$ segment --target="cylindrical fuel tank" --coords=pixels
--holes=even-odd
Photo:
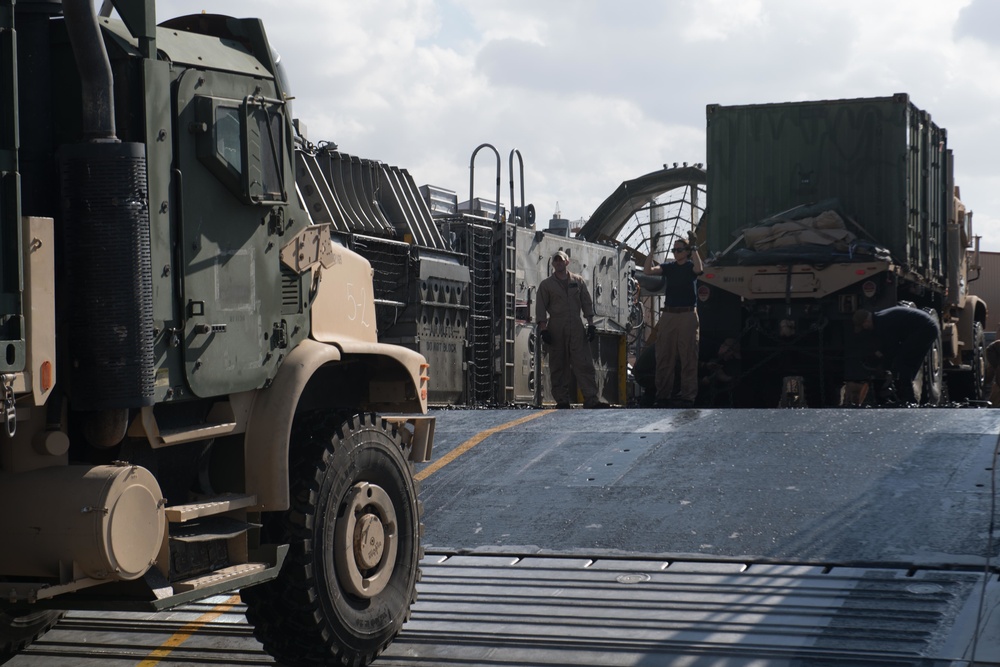
[[[155,560],[164,536],[165,523],[164,502],[158,482],[147,469],[122,463],[118,465],[53,467],[24,473],[0,474],[0,507],[4,508],[0,521],[0,535],[5,546],[0,551],[0,577],[18,576],[56,578],[65,583],[66,577],[129,580],[141,577]]]

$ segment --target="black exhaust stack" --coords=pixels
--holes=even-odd
[[[91,411],[135,408],[154,404],[153,300],[146,157],[144,143],[120,143],[115,130],[114,85],[111,66],[91,0],[63,0],[63,13],[83,86],[83,143],[63,146],[58,150],[71,310],[69,350],[72,367],[72,404],[74,409]],[[96,445],[113,445],[115,437],[109,436]],[[110,422],[121,423],[120,415],[108,415]]]

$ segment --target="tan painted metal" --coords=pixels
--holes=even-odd
[[[255,509],[266,511],[276,511],[288,509],[289,493],[288,447],[296,406],[309,378],[324,364],[340,361],[341,357],[339,349],[333,346],[308,339],[298,345],[282,363],[270,387],[258,393],[250,415],[245,443],[246,487],[248,491],[257,495],[258,502]]]
[[[371,598],[382,592],[391,579],[398,547],[398,521],[392,501],[383,488],[367,482],[358,482],[348,493],[345,500],[344,516],[335,523],[335,558],[339,581],[351,594],[364,598]]]
[[[51,430],[47,422],[46,407],[27,407],[17,408],[17,427],[14,437],[5,440],[0,450],[0,469],[7,473],[21,473],[51,466],[62,466],[68,463],[69,438],[60,430]]]
[[[330,235],[330,227],[328,223],[311,225],[303,229],[288,243],[281,249],[280,254],[281,259],[284,264],[298,273],[303,273],[319,264],[326,268],[332,267],[335,261],[333,246]]]
[[[311,309],[311,334],[318,341],[336,343],[346,340],[373,343],[377,342],[376,320],[372,289],[372,268],[367,259],[327,240],[330,245],[332,256],[329,268],[319,263],[312,266],[315,295]]]
[[[368,343],[352,340],[334,341],[347,358],[350,354],[369,357],[373,362],[377,360],[386,368],[385,361],[390,360],[396,362],[398,369],[387,367],[388,372],[373,374],[369,382],[370,409],[387,410],[404,410],[414,412],[425,413],[427,409],[427,388],[429,380],[429,368],[423,355],[417,352],[398,345],[379,343]],[[394,372],[401,369],[405,374]]]
[[[51,467],[26,473],[0,474],[0,504],[17,510],[5,512],[0,520],[0,530],[7,544],[18,547],[0,549],[0,571],[7,576],[46,577],[63,584],[83,578],[102,580],[132,580],[142,576],[155,561],[165,530],[164,501],[158,483],[149,471],[139,466],[121,465]]]
[[[409,460],[415,463],[421,463],[428,462],[432,455],[433,439],[436,421],[435,417],[426,415],[395,415],[383,414],[383,419],[396,426],[405,444],[409,446],[410,450]]]
[[[371,365],[370,402],[355,407],[364,410],[375,410],[392,404],[396,410],[407,409],[419,414],[390,415],[386,418],[399,428],[402,436],[412,444],[410,460],[425,461],[430,458],[434,427],[434,417],[426,416],[426,363],[419,353],[394,345],[348,341],[333,345],[306,338],[286,357],[269,387],[256,393],[245,431],[246,490],[257,495],[258,501],[254,509],[264,511],[280,511],[288,508],[289,479],[288,458],[289,438],[299,400],[310,378],[324,365],[341,361],[350,354]]]
[[[983,299],[973,295],[968,295],[965,299],[965,304],[958,314],[957,335],[958,333],[958,345],[960,350],[972,350],[974,346],[973,336],[975,321],[985,321],[987,304]]]
[[[153,448],[157,448],[245,432],[256,391],[248,391],[230,395],[227,400],[221,398],[212,407],[204,422],[192,427],[176,429],[161,429],[157,421],[155,406],[143,407],[128,429],[128,435],[132,437],[145,437]]]
[[[181,523],[206,516],[210,516],[245,508],[254,505],[256,501],[255,497],[251,495],[228,494],[203,502],[190,503],[182,505],[174,505],[167,508],[165,513],[168,521]]]
[[[308,381],[318,369],[326,364],[340,361],[348,355],[357,356],[372,367],[368,389],[369,403],[360,408],[426,413],[429,375],[425,358],[417,352],[398,346],[378,343],[372,292],[372,267],[366,259],[332,242],[327,231],[298,237],[285,246],[284,261],[299,270],[312,270],[315,295],[311,305],[311,339],[304,340],[285,359],[269,387],[256,394],[245,429],[246,433],[246,488],[258,497],[257,509],[267,511],[285,510],[288,506],[288,451],[291,428],[299,399]],[[414,423],[414,431],[408,434],[420,455],[428,458],[433,429],[432,420],[422,419]],[[315,256],[306,250],[315,247]]]
[[[22,242],[24,250],[24,312],[31,314],[25,318],[26,352],[25,372],[16,374],[13,385],[15,393],[21,394],[31,392],[34,405],[39,406],[44,404],[56,381],[55,332],[55,296],[54,292],[55,250],[53,219],[38,217],[23,217],[22,222]]]
[[[0,452],[0,468],[7,472],[24,472],[50,466],[66,464],[69,441],[65,434],[48,428],[44,403],[49,398],[57,378],[55,348],[55,297],[54,293],[55,249],[53,219],[41,217],[22,217],[22,241],[24,268],[24,288],[22,294],[24,311],[31,316],[25,318],[26,356],[25,370],[13,376],[13,391],[19,395],[31,394],[19,399],[16,411],[16,431]]]
[[[951,360],[956,363],[960,363],[961,345],[960,337],[958,333],[958,329],[954,321],[941,322],[942,353],[944,360]]]

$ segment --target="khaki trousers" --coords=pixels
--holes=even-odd
[[[587,405],[597,400],[597,389],[594,364],[591,356],[590,345],[586,338],[586,331],[580,319],[576,318],[568,322],[549,320],[548,329],[552,335],[552,343],[549,347],[549,365],[552,396],[556,403],[575,403],[575,397],[570,394],[571,379],[575,376],[576,384]]]
[[[676,393],[680,399],[693,402],[697,398],[698,386],[699,319],[697,311],[693,310],[689,312],[677,313],[664,312],[659,319],[656,342],[656,373],[657,401],[666,401],[674,399],[677,369],[679,364],[680,387]]]

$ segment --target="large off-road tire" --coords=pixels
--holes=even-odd
[[[987,362],[985,352],[986,345],[984,328],[982,322],[975,322],[973,329],[973,348],[970,358],[972,369],[970,380],[969,400],[980,401],[988,399],[989,389],[985,380]]]
[[[354,667],[368,664],[390,644],[401,628],[416,597],[419,559],[420,508],[408,453],[394,427],[375,415],[344,416],[304,419],[293,431],[291,446],[291,507],[287,512],[275,515],[265,523],[265,536],[272,541],[289,544],[289,552],[278,579],[241,592],[256,637],[276,660],[290,665],[330,664]]]
[[[987,399],[989,390],[985,381],[986,364],[985,353],[985,335],[982,323],[975,321],[973,328],[971,349],[963,354],[963,362],[968,364],[970,370],[956,370],[949,374],[949,393],[952,400],[959,401],[975,402]]]
[[[921,374],[917,376],[922,380],[921,392],[918,396],[920,405],[937,406],[941,404],[944,393],[943,356],[943,345],[939,328],[938,335],[928,351],[923,364]],[[931,309],[923,309],[937,321],[937,314]]]
[[[51,628],[61,619],[63,611],[43,610],[20,615],[0,611],[0,664],[5,663]]]

